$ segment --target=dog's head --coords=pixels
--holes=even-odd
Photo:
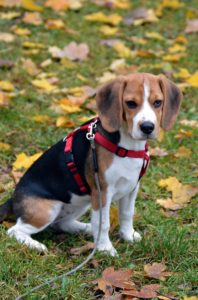
[[[160,126],[165,130],[171,129],[176,119],[179,109],[182,97],[181,93],[177,86],[162,75],[157,76],[146,73],[136,73],[125,76],[121,76],[99,89],[96,98],[98,112],[103,128],[109,132],[114,132],[118,130],[122,127],[130,134],[133,139],[143,140],[156,138],[158,135]]]

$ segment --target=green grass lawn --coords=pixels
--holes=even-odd
[[[22,7],[0,8],[0,14],[12,11],[19,12],[19,16],[15,19],[0,18],[0,31],[12,33],[13,25],[31,30],[30,36],[15,36],[14,42],[8,43],[0,41],[0,60],[12,60],[15,65],[11,69],[0,66],[0,80],[6,80],[13,83],[15,95],[6,107],[0,107],[0,142],[10,144],[11,148],[6,151],[0,149],[0,184],[4,184],[5,177],[10,174],[16,155],[23,152],[29,155],[45,150],[57,141],[65,136],[70,128],[57,128],[55,124],[58,113],[50,109],[51,104],[54,99],[61,99],[67,95],[62,89],[87,85],[95,87],[99,84],[97,78],[101,77],[105,71],[109,71],[109,67],[114,60],[120,58],[114,49],[101,45],[100,40],[108,38],[119,38],[131,49],[152,50],[156,53],[164,52],[163,56],[156,56],[146,57],[138,56],[126,58],[126,64],[134,70],[148,72],[156,74],[163,73],[172,80],[181,83],[182,79],[175,79],[173,74],[178,73],[179,68],[187,68],[191,74],[198,70],[197,39],[198,33],[185,35],[184,31],[188,17],[197,18],[198,2],[196,0],[182,1],[184,6],[175,10],[164,9],[158,23],[150,23],[138,26],[127,26],[121,22],[118,26],[119,30],[117,34],[110,37],[105,36],[98,30],[102,24],[89,22],[84,19],[85,15],[95,12],[101,11],[107,14],[116,13],[122,16],[127,15],[127,10],[101,7],[90,1],[84,1],[81,9],[77,11],[70,10],[59,13],[45,7],[41,14],[43,22],[37,26],[21,22],[25,11]],[[184,98],[178,121],[173,130],[167,133],[161,142],[152,142],[152,147],[157,145],[168,151],[169,156],[152,158],[149,170],[142,181],[136,207],[135,227],[143,236],[142,241],[132,245],[118,241],[117,229],[111,233],[111,237],[119,253],[119,258],[113,258],[97,253],[95,257],[100,265],[96,268],[89,264],[72,276],[56,282],[28,296],[27,299],[97,299],[95,291],[93,281],[101,276],[102,271],[109,266],[117,268],[131,268],[135,270],[134,282],[140,287],[145,284],[158,282],[158,280],[145,278],[143,270],[145,264],[153,262],[164,262],[173,274],[161,283],[161,290],[163,294],[172,294],[179,298],[198,294],[197,281],[197,200],[195,196],[186,207],[171,215],[164,211],[156,202],[156,198],[167,198],[170,194],[156,184],[160,180],[174,175],[181,183],[195,186],[197,182],[197,128],[182,125],[178,122],[184,119],[193,120],[197,119],[198,93],[198,88],[188,87],[184,90]],[[85,259],[86,255],[74,256],[70,254],[70,248],[81,246],[91,239],[83,235],[55,234],[49,229],[37,235],[37,239],[48,246],[49,250],[48,255],[40,255],[33,251],[9,238],[6,234],[6,229],[3,223],[0,228],[0,299],[13,299],[38,284],[42,283],[47,279],[60,274],[69,270]],[[87,43],[90,49],[90,54],[84,62],[75,62],[71,65],[62,63],[55,59],[42,72],[51,73],[59,79],[57,85],[60,90],[58,94],[40,92],[31,82],[37,77],[29,75],[22,66],[22,58],[30,58],[38,66],[47,59],[52,58],[47,47],[54,46],[62,48],[72,41]],[[162,57],[167,54],[168,49],[171,45],[170,40],[175,40],[179,35],[183,35],[187,38],[185,56],[177,62],[168,62],[162,65]],[[152,39],[148,39],[146,44],[140,45],[130,40],[131,35],[143,39],[147,32],[159,32],[165,39],[161,41]],[[69,32],[62,29],[47,29],[45,25],[47,19],[62,19],[68,28],[74,30]],[[21,46],[24,41],[41,43],[45,46],[37,54],[29,53]],[[131,0],[132,8],[143,6],[150,8],[155,8],[159,5],[159,1]],[[91,116],[95,113],[83,107],[81,113],[73,113],[68,116],[78,125],[80,117]],[[189,157],[174,158],[174,154],[180,146],[185,146],[193,152]],[[0,188],[0,199],[1,203],[8,199],[13,190],[11,185],[7,184],[5,190]],[[36,115],[49,115],[53,121],[49,124],[36,122],[31,118]],[[178,139],[174,136],[182,129],[192,132],[192,136]],[[44,1],[38,1],[42,6]],[[89,218],[89,214],[84,217]]]

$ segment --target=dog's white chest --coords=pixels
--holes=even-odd
[[[108,185],[108,189],[112,192],[112,197],[116,200],[118,200],[131,192],[136,186],[138,182],[139,177],[143,162],[143,160],[142,159],[132,158],[124,157],[126,158],[115,156],[112,164],[107,170],[105,173],[105,177]]]

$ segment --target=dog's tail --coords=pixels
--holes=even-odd
[[[13,201],[11,197],[8,201],[7,199],[7,202],[3,203],[5,204],[0,205],[0,222],[1,222],[9,215],[13,213]]]

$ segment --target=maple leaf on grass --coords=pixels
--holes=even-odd
[[[70,251],[71,254],[76,255],[80,255],[94,249],[94,243],[90,242],[88,242],[88,243],[80,247],[75,248],[71,248]]]
[[[89,48],[87,44],[85,43],[78,44],[75,42],[71,42],[71,43],[64,47],[63,51],[59,48],[55,46],[49,48],[49,51],[52,55],[52,57],[61,59],[66,58],[67,58],[72,61],[82,61],[86,59],[89,53]]]
[[[28,169],[33,163],[34,162],[42,155],[42,152],[38,152],[40,153],[37,153],[31,156],[26,155],[25,153],[21,153],[17,155],[16,154],[16,159],[14,163],[13,164],[13,169],[14,171],[22,168]]]
[[[166,278],[167,277],[171,276],[173,274],[170,272],[165,272],[166,268],[165,264],[161,263],[157,263],[155,262],[151,264],[147,264],[144,266],[145,276],[151,278],[158,279],[164,281]]]
[[[160,284],[152,284],[150,285],[146,285],[142,287],[140,291],[136,290],[126,290],[121,293],[124,295],[126,295],[143,299],[157,298],[157,290],[158,292],[160,288]]]

